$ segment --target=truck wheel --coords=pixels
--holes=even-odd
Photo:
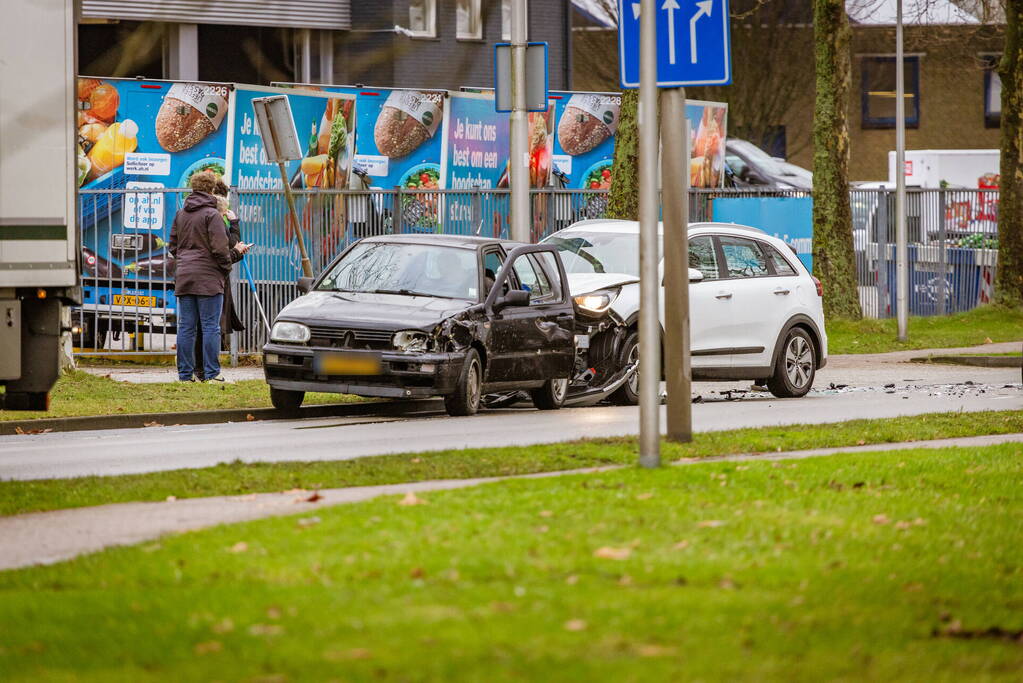
[[[535,407],[540,410],[556,410],[562,407],[567,393],[569,379],[565,378],[547,380],[542,386],[529,392]]]
[[[815,377],[816,361],[814,346],[807,332],[800,328],[794,328],[787,333],[774,369],[774,375],[766,381],[768,388],[774,396],[781,398],[794,398],[804,396],[811,388]]]
[[[483,373],[480,358],[476,349],[470,348],[466,355],[462,370],[455,392],[444,397],[445,411],[451,416],[469,416],[477,413],[481,402]]]
[[[639,374],[638,369],[636,373],[609,397],[610,402],[617,405],[639,405]],[[638,331],[633,331],[626,338],[623,344],[617,369],[623,368],[639,359],[639,336]]]
[[[295,410],[299,408],[303,401],[305,392],[279,389],[270,386],[270,396],[273,407],[279,410]]]

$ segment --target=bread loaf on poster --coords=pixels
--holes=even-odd
[[[171,86],[164,98],[156,118],[155,127],[158,142],[168,152],[179,152],[195,146],[218,128],[223,119],[227,109],[227,93],[224,87],[187,83],[178,83]]]
[[[592,150],[616,133],[620,109],[620,97],[616,96],[591,94],[576,94],[571,97],[560,119],[557,132],[559,144],[564,152],[573,156],[583,154]]]
[[[374,129],[374,141],[379,153],[390,158],[399,158],[409,154],[435,134],[443,115],[443,94],[436,92],[404,91],[395,90],[389,95],[376,121]]]

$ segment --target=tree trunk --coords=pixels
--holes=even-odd
[[[856,267],[853,246],[851,212],[848,181],[849,143],[847,112],[851,75],[850,52],[850,31],[844,3],[840,0],[813,0],[816,83],[816,96],[813,126],[814,159],[813,178],[813,270],[824,285],[824,309],[827,316],[858,319],[862,316],[858,295]]]
[[[632,220],[639,220],[639,207],[638,158],[639,145],[638,126],[638,90],[630,89],[623,92],[618,126],[615,139],[612,182],[609,197],[607,214],[609,218]]]
[[[995,284],[995,301],[1000,304],[1015,307],[1023,306],[1023,129],[1020,124],[1023,113],[1023,29],[1023,0],[1005,0],[1006,21],[1004,50],[998,71],[1002,83],[1001,102],[1000,184],[999,203],[999,250]]]

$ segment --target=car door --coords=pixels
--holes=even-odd
[[[712,235],[700,235],[689,238],[688,266],[701,272],[705,279],[689,284],[689,306],[691,363],[693,367],[721,367],[730,364],[730,354],[725,349],[730,348],[730,318],[732,311],[730,298],[722,295],[722,269],[717,248]]]
[[[779,325],[777,321],[786,308],[786,298],[781,292],[785,288],[778,285],[764,245],[753,239],[729,235],[719,235],[718,240],[720,256],[725,266],[727,276],[722,282],[722,292],[727,295],[729,320],[727,328],[732,367],[769,367],[773,350],[775,333]]]
[[[488,383],[522,382],[569,376],[574,348],[574,313],[560,268],[555,285],[540,261],[539,253],[548,252],[556,259],[553,247],[532,245],[513,250],[497,279],[495,290],[488,297],[488,306],[495,304],[504,291],[503,282],[507,280],[509,287],[529,291],[529,306],[506,306],[493,313],[489,322],[491,329],[487,376]]]

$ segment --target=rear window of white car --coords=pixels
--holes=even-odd
[[[797,272],[787,259],[773,247],[765,245],[765,249],[767,250],[773,264],[776,275],[783,276],[792,276],[797,275]]]

